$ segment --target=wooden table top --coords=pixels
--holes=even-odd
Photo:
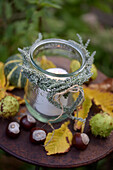
[[[29,140],[29,136],[30,132],[29,132],[22,130],[20,136],[16,139],[11,139],[7,137],[5,132],[7,124],[8,124],[9,120],[6,120],[0,119],[0,148],[17,158],[32,164],[48,167],[61,168],[66,168],[77,167],[89,164],[97,161],[103,158],[113,151],[113,133],[111,133],[111,134],[107,139],[97,138],[92,135],[89,130],[89,124],[87,119],[87,121],[86,125],[85,132],[89,134],[90,142],[86,150],[82,151],[77,150],[77,149],[72,146],[69,152],[64,154],[55,155],[49,156],[46,155],[46,152],[43,146],[39,145],[35,145],[31,144]],[[98,76],[95,82],[99,82],[103,81],[106,77],[106,76],[99,72]],[[89,116],[88,120],[93,114],[95,110],[95,107],[93,106],[90,111]],[[71,120],[71,124],[69,126],[70,130],[74,133],[73,127],[73,123]],[[58,129],[61,125],[61,123],[57,123],[53,126]],[[49,132],[51,129],[47,124],[44,128]],[[37,121],[37,126],[42,127],[44,123],[38,122]],[[21,94],[21,90],[18,90],[17,94]]]

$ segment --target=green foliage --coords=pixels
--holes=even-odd
[[[113,47],[113,29],[108,26],[102,27],[100,23],[95,23],[91,24],[86,22],[83,18],[84,15],[92,11],[92,9],[97,8],[102,11],[108,14],[113,13],[113,1],[111,0],[105,1],[107,0],[102,0],[98,1],[98,0],[93,1],[89,0],[64,0],[66,1],[60,0],[20,0],[22,1],[16,0],[0,0],[0,37],[1,35],[0,42],[0,53],[1,61],[5,61],[8,57],[16,53],[18,47],[23,47],[31,45],[35,40],[37,38],[38,32],[42,32],[44,38],[50,38],[52,37],[68,39],[76,39],[76,33],[79,33],[84,39],[84,41],[89,38],[91,39],[91,45],[89,50],[93,51],[96,50],[97,52],[95,59],[96,66],[102,71],[109,76],[113,76],[112,67],[113,63],[112,59],[113,51],[112,45]]]

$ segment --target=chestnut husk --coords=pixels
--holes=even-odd
[[[31,142],[31,143],[36,144],[44,144],[44,142],[46,138],[45,136],[45,139],[37,141],[38,140],[33,139],[33,135],[32,137],[34,131],[37,130],[43,130],[46,134],[47,137],[47,131],[45,129],[37,127],[35,127],[31,129],[30,134],[30,138],[29,138]]]
[[[36,126],[36,122],[34,123],[28,121],[27,119],[27,115],[23,116],[20,120],[20,124],[23,129],[27,131],[31,129]]]

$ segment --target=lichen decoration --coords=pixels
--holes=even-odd
[[[24,61],[22,67],[23,71],[30,82],[32,82],[36,88],[38,87],[43,90],[47,92],[48,92],[47,99],[48,97],[49,102],[53,104],[55,106],[63,110],[64,113],[68,114],[69,117],[73,119],[75,119],[77,118],[72,115],[73,112],[81,102],[81,101],[83,98],[83,90],[81,85],[85,82],[90,78],[92,74],[91,71],[91,67],[93,62],[94,56],[96,52],[94,51],[90,56],[90,52],[87,49],[87,47],[90,41],[88,40],[84,46],[81,36],[77,34],[77,35],[79,39],[79,43],[76,42],[72,40],[68,40],[68,41],[60,39],[56,39],[56,40],[60,42],[60,41],[64,42],[65,41],[70,47],[74,46],[72,47],[76,46],[76,48],[80,49],[81,53],[84,54],[85,58],[85,63],[82,70],[79,72],[77,72],[64,80],[60,80],[52,79],[46,76],[47,75],[41,72],[42,71],[36,69],[36,67],[31,67],[32,61],[31,52],[33,55],[33,49],[35,49],[37,50],[37,54],[38,52],[38,48],[36,49],[36,47],[40,44],[46,41],[48,44],[48,49],[51,45],[51,48],[53,48],[52,43],[55,39],[51,39],[42,40],[42,36],[43,35],[39,34],[39,37],[31,47],[29,47],[23,48],[23,50],[19,48],[17,49],[20,51],[24,58]],[[65,106],[61,107],[61,104],[57,101],[54,100],[53,96],[57,94],[57,93],[66,92],[71,93],[71,91],[77,91],[77,93],[79,89],[79,94],[77,100],[70,106]],[[72,87],[75,87],[70,90],[67,90]],[[84,121],[82,118],[81,121]]]

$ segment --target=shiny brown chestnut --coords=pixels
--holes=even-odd
[[[6,129],[6,132],[7,136],[11,137],[12,138],[17,138],[19,136],[20,132],[20,126],[18,122],[13,122],[9,123]]]
[[[47,134],[46,130],[42,128],[34,127],[36,128],[32,128],[30,134],[30,139],[31,143],[38,144],[43,144],[46,138]]]
[[[25,130],[29,130],[36,126],[36,121],[33,117],[29,115],[26,115],[22,117],[20,121],[20,123],[21,127],[25,129]]]
[[[77,149],[84,150],[86,149],[89,143],[89,138],[87,134],[83,133],[80,133],[78,132],[74,134],[72,142],[73,146],[75,146]]]

